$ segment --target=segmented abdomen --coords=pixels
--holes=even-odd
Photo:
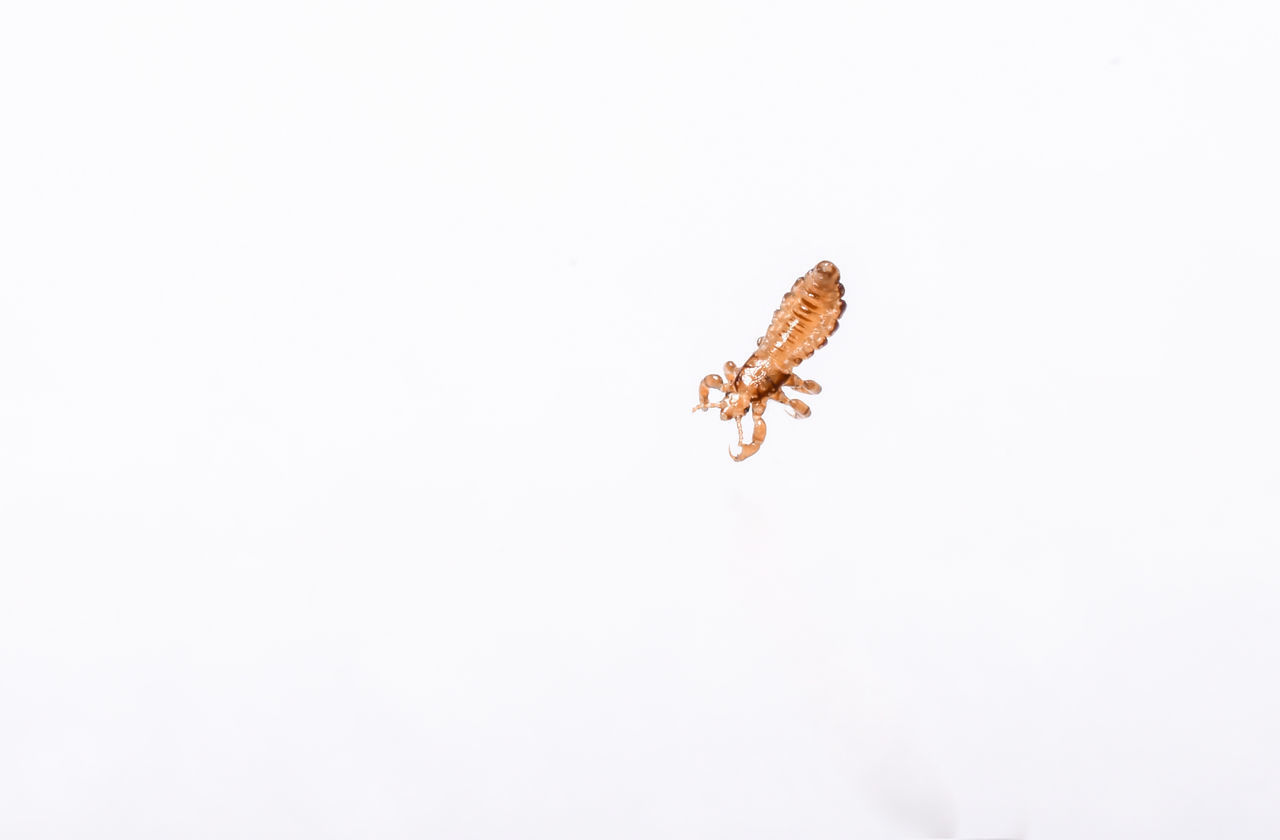
[[[838,269],[830,262],[822,261],[798,280],[784,297],[757,349],[744,367],[769,367],[784,379],[794,367],[825,345],[838,326],[838,320],[845,310],[844,290]]]

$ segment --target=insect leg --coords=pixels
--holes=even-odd
[[[752,408],[753,432],[751,442],[745,445],[741,443],[741,433],[739,437],[740,445],[740,451],[737,456],[730,450],[731,458],[736,461],[741,461],[754,454],[758,451],[765,437],[767,428],[762,416],[768,401],[761,401],[754,404]],[[741,432],[740,419],[739,420],[739,431]]]
[[[810,416],[811,410],[807,404],[798,399],[788,397],[780,392],[778,392],[770,397],[787,407],[789,414],[793,417],[799,419],[803,419]]]
[[[818,383],[812,380],[803,380],[793,372],[783,384],[783,387],[788,387],[805,394],[817,394],[821,392],[822,388]]]
[[[691,410],[696,411],[701,410],[705,411],[713,407],[718,407],[723,408],[724,401],[717,403],[709,403],[709,390],[714,389],[725,393],[726,387],[720,376],[714,374],[710,374],[703,379],[699,387],[699,403]]]

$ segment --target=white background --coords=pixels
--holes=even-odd
[[[1280,834],[1280,444],[1278,19],[1271,3],[1110,2],[617,3],[13,3],[0,16],[0,830],[4,838],[573,838],[1274,837]],[[742,465],[726,457],[734,426],[690,411],[700,377],[748,354],[792,280],[822,258],[842,267],[850,310],[833,342],[800,370],[825,386],[803,423],[772,410],[764,449]]]

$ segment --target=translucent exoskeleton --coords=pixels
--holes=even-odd
[[[810,415],[810,408],[802,401],[786,395],[782,389],[789,388],[803,394],[818,394],[822,389],[815,381],[802,379],[793,373],[793,369],[827,343],[846,307],[839,271],[832,262],[822,261],[796,281],[779,306],[765,335],[758,340],[756,350],[740,368],[731,361],[724,363],[724,379],[715,373],[704,377],[699,387],[699,402],[693,411],[718,409],[722,420],[736,420],[739,452],[730,454],[735,461],[740,461],[758,452],[767,431],[763,415],[770,399],[783,404],[795,418],[803,419]],[[742,418],[749,412],[752,416],[753,428],[751,442],[743,442]],[[711,389],[721,391],[725,397],[715,404],[708,401]]]

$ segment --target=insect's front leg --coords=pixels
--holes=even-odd
[[[693,407],[692,411],[707,410],[713,407],[723,408],[725,403],[723,399],[718,403],[709,403],[709,392],[712,388],[727,394],[727,387],[719,375],[709,374],[701,382],[699,388],[699,403]]]
[[[741,461],[754,454],[758,451],[766,435],[767,428],[763,416],[768,400],[762,400],[752,406],[753,433],[751,442],[745,445],[741,444],[741,426],[739,421],[739,434],[740,452],[736,455],[730,450],[731,458],[736,461]]]

